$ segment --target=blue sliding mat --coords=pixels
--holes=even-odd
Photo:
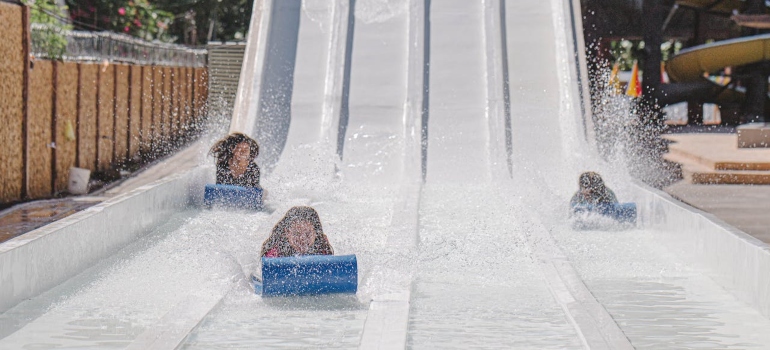
[[[330,255],[310,255],[304,256],[277,258],[262,258],[262,281],[252,275],[252,281],[256,293],[265,296],[292,295],[307,295],[341,293],[355,294],[357,290],[357,261],[355,255],[334,256]]]
[[[262,197],[263,190],[259,188],[252,188],[229,185],[211,184],[206,184],[204,194],[204,204],[210,206],[215,204],[220,205],[240,208],[257,209],[261,208],[263,204]]]
[[[593,213],[611,217],[620,222],[627,223],[632,223],[636,222],[637,213],[636,204],[634,203],[621,203],[619,204],[612,204],[592,206],[579,206],[573,207],[573,211],[575,214],[584,213]]]

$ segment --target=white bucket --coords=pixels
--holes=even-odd
[[[69,171],[68,187],[68,191],[73,194],[88,194],[88,185],[90,177],[90,170],[76,167],[71,167]]]

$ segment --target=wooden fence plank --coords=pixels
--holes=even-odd
[[[55,109],[56,110],[54,139],[55,145],[55,164],[54,168],[55,178],[54,192],[58,192],[67,189],[69,169],[77,164],[77,143],[76,133],[78,114],[78,63],[64,63],[56,62],[56,83],[55,88],[56,92]]]
[[[141,152],[146,154],[151,152],[152,148],[152,141],[154,137],[154,125],[153,114],[155,103],[154,97],[155,92],[154,83],[155,68],[152,66],[145,66],[142,70],[143,74],[142,87],[142,131]]]
[[[172,67],[162,67],[163,86],[162,93],[162,101],[163,99],[161,115],[162,115],[160,129],[161,127],[160,150],[164,155],[168,149],[171,137],[171,132],[172,118],[171,114],[172,96]]]
[[[118,166],[124,163],[128,156],[129,113],[129,78],[130,66],[119,64],[115,66],[115,83],[114,81],[115,95],[114,114],[115,118],[114,133],[114,153],[113,160],[114,164]]]
[[[98,132],[97,155],[97,169],[102,171],[110,168],[113,162],[114,134],[114,105],[115,81],[114,65],[103,65],[99,68],[98,89],[98,101],[97,122]]]
[[[24,119],[22,87],[24,83],[24,67],[26,59],[22,47],[22,11],[20,6],[7,3],[0,2],[0,34],[4,40],[0,40],[0,71],[2,75],[0,82],[0,114],[2,118],[3,125],[0,129],[0,180],[0,202],[8,202],[20,199],[22,195],[23,169],[23,143],[22,136]]]
[[[128,146],[128,155],[129,159],[133,159],[137,157],[139,153],[141,141],[142,113],[142,87],[143,81],[142,70],[143,66],[130,65],[129,72],[130,77],[129,82],[129,126],[127,138]]]
[[[78,167],[92,170],[96,170],[97,154],[97,82],[99,66],[92,64],[79,64],[80,70],[79,80],[78,113],[78,123],[77,132],[78,148],[77,152],[78,158]]]
[[[162,67],[156,66],[152,67],[153,75],[152,73],[153,85],[153,106],[151,115],[152,117],[152,152],[157,153],[161,146],[162,142],[162,130],[161,126],[163,122],[163,114],[162,112],[164,103],[163,84],[164,83]]]
[[[52,137],[51,132],[53,103],[52,99],[53,89],[53,64],[49,61],[37,61],[30,73],[30,91],[32,91],[27,100],[28,108],[27,148],[29,155],[27,159],[28,179],[28,197],[32,199],[48,197],[52,194],[51,182],[52,172],[51,162],[52,154]]]

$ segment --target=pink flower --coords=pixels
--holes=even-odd
[[[129,26],[125,26],[124,28],[124,32],[128,33],[130,31],[130,27]]]
[[[126,14],[126,12],[125,8],[122,7],[118,9],[118,13],[122,16]]]
[[[133,21],[134,25],[138,26],[136,27],[141,27],[142,25],[138,18]]]

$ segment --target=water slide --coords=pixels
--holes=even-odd
[[[692,84],[693,89],[697,88],[702,94],[714,95],[713,101],[721,103],[728,102],[738,102],[744,99],[743,94],[732,89],[726,89],[708,79],[703,77],[704,73],[716,73],[727,67],[738,67],[770,60],[770,34],[764,34],[721,41],[693,47],[683,50],[678,54],[667,61],[666,70],[672,82],[679,83]],[[671,92],[671,88],[665,91]]]
[[[203,156],[211,138],[200,142],[200,167],[144,187],[63,222],[0,245],[0,312],[0,348],[126,348],[130,349],[293,348],[587,348],[591,349],[725,347],[763,348],[770,344],[769,278],[770,248],[709,216],[634,181],[618,167],[601,161],[593,153],[585,97],[585,65],[581,55],[579,3],[557,1],[365,0],[331,2],[320,0],[256,0],[231,130],[245,132],[260,139],[268,210],[260,213],[199,208],[202,184],[213,180],[213,160]],[[274,223],[292,205],[313,205],[318,211],[336,254],[357,254],[359,261],[359,292],[355,295],[301,298],[260,298],[248,287],[246,276],[256,267],[257,251]],[[599,170],[621,199],[639,204],[640,222],[632,229],[604,231],[574,231],[565,217],[567,198],[575,191],[578,173],[588,169]]]
[[[729,66],[737,67],[770,60],[770,34],[764,34],[721,41],[685,49],[668,61],[666,68],[670,78],[675,82],[680,82],[692,81],[703,77],[703,73],[712,73],[717,72]]]

